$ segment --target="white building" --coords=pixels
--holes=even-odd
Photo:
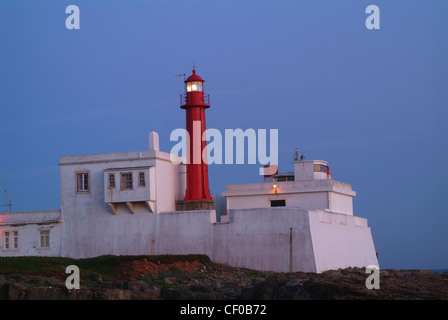
[[[178,202],[184,198],[186,185],[185,164],[174,165],[169,154],[159,150],[158,134],[151,132],[149,136],[149,151],[70,156],[64,156],[60,158],[61,211],[50,211],[0,214],[1,252],[3,256],[43,255],[82,258],[109,255],[207,254],[214,262],[245,268],[283,272],[299,271],[316,272],[353,266],[379,265],[367,219],[354,216],[352,203],[355,193],[348,184],[332,180],[325,161],[294,161],[294,173],[266,177],[265,182],[248,184],[228,185],[223,193],[225,202],[218,196],[215,201],[216,210],[176,211]]]
[[[61,210],[55,211],[40,211],[26,212],[0,213],[1,251],[1,256],[59,256],[61,245]]]
[[[278,174],[265,179],[265,182],[259,183],[227,185],[223,194],[227,199],[227,209],[254,208],[258,208],[282,206],[295,206],[310,209],[318,209],[330,212],[353,215],[353,198],[356,194],[348,184],[332,180],[327,168],[327,162],[319,160],[308,161],[302,160],[300,161],[294,161],[294,173]]]

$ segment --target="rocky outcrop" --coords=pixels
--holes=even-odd
[[[81,273],[81,288],[69,290],[65,287],[65,279],[61,276],[12,274],[0,275],[0,299],[23,300],[143,300],[212,299],[291,300],[328,299],[346,300],[373,299],[439,299],[448,300],[448,273],[434,273],[418,270],[380,270],[380,288],[368,290],[365,285],[368,276],[362,268],[353,268],[325,272],[320,274],[310,273],[283,273],[261,272],[224,266],[201,260],[186,261],[182,260],[163,263],[142,258],[128,261],[117,266],[120,277],[110,280],[110,275],[97,272]]]

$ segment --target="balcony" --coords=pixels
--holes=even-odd
[[[211,95],[200,92],[196,93],[189,93],[181,94],[180,97],[180,105],[181,107],[190,106],[194,106],[199,105],[199,106],[203,105],[207,107],[211,106],[210,105],[210,96]]]

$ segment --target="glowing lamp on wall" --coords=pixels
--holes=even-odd
[[[275,192],[276,194],[277,192],[277,185],[275,184],[273,184],[273,188]]]

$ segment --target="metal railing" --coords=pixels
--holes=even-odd
[[[188,105],[189,103],[188,94],[185,93],[180,95],[180,105]],[[204,93],[202,98],[201,99],[201,103],[205,105],[210,105],[210,95]]]

